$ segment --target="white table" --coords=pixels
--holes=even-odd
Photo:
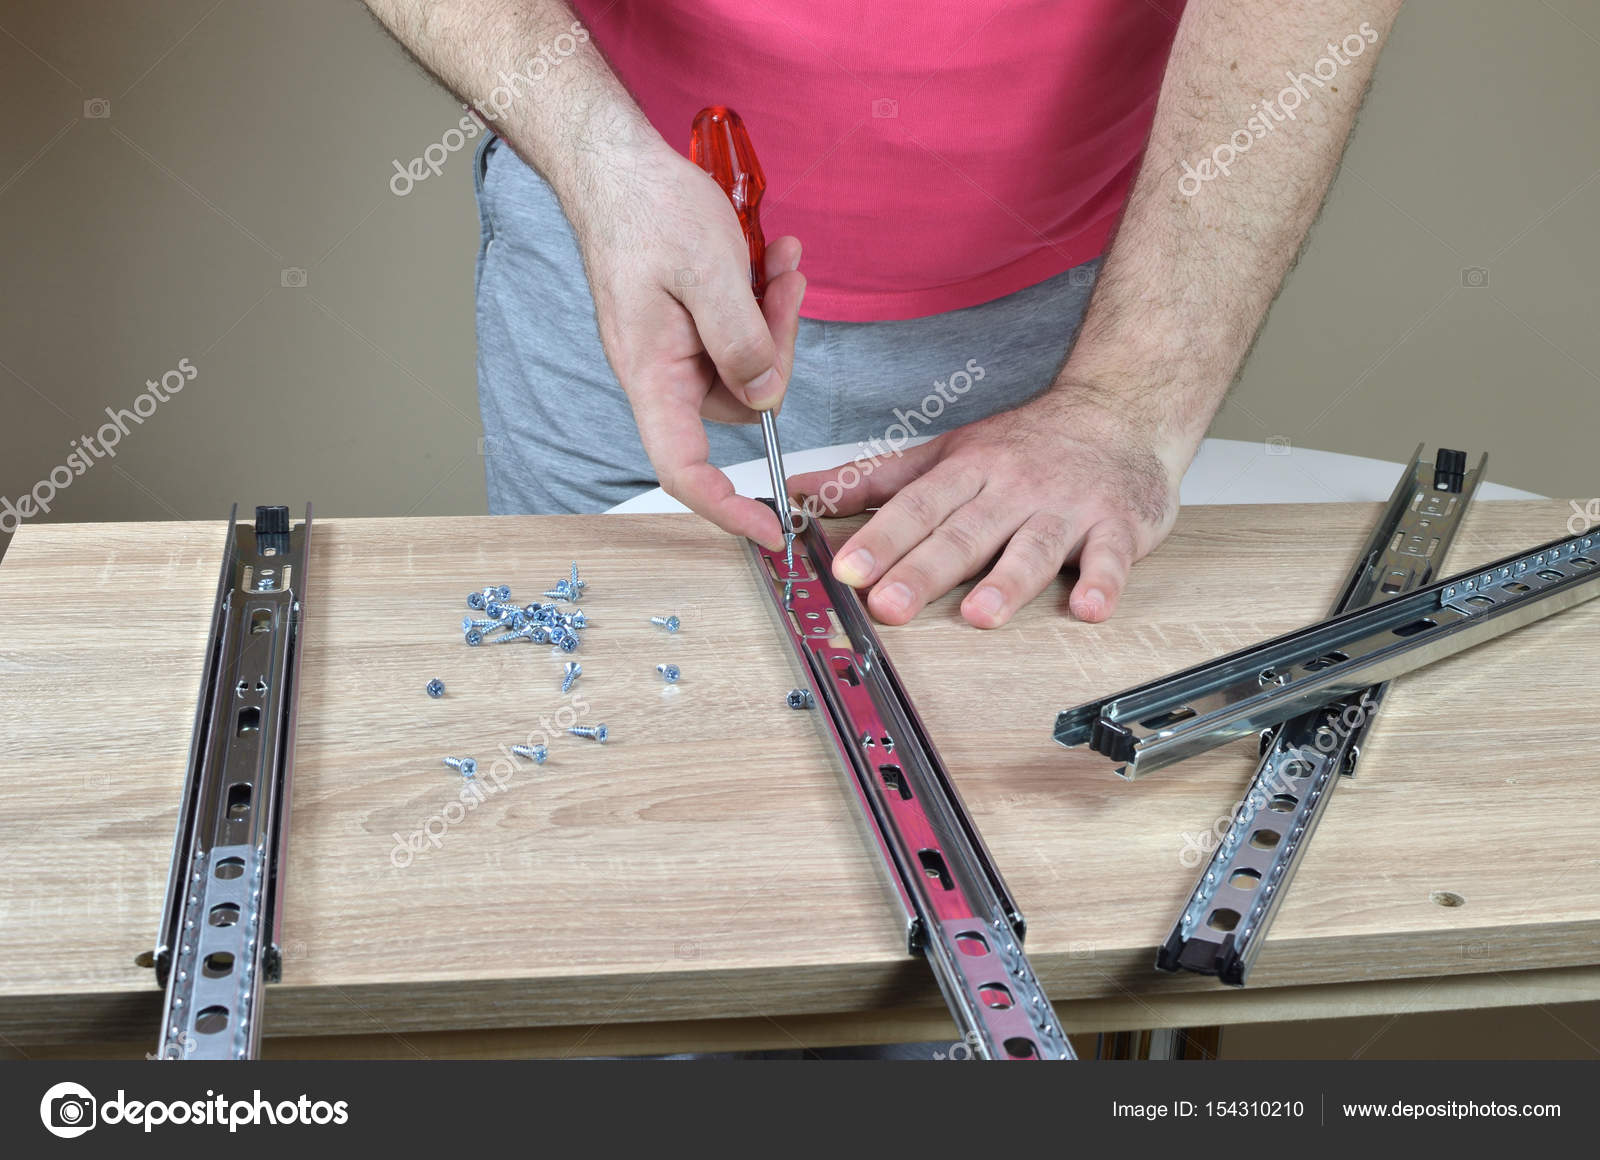
[[[1390,496],[1404,464],[1283,444],[1208,438],[1181,483],[1180,500],[1183,505],[1341,502],[1384,501]],[[860,457],[858,445],[840,445],[785,453],[785,467],[791,475],[833,467]],[[771,492],[765,459],[756,459],[724,469],[741,495],[764,497]],[[613,513],[683,512],[688,509],[656,487],[609,509]],[[1489,500],[1545,498],[1535,493],[1485,482],[1479,489],[1478,498]],[[908,441],[908,447],[927,441],[924,437]]]

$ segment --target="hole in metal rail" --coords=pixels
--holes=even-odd
[[[250,733],[259,731],[261,718],[261,709],[256,706],[245,706],[240,709],[237,718],[236,734],[242,736]]]
[[[945,890],[953,890],[953,882],[940,852],[930,848],[926,848],[919,851],[918,857],[926,876],[935,881]]]
[[[272,609],[258,609],[252,614],[249,628],[250,634],[261,634],[270,631],[272,620]]]
[[[1291,813],[1298,804],[1299,799],[1291,794],[1284,793],[1273,796],[1267,804],[1267,808],[1274,812]]]
[[[1587,568],[1595,566],[1595,561],[1585,556],[1573,556],[1570,563],[1581,568]]]
[[[987,941],[984,936],[976,931],[963,931],[955,934],[955,942],[958,948],[965,954],[975,957],[980,957],[989,953],[990,949]]]
[[[209,913],[208,920],[209,924],[218,927],[226,927],[236,925],[240,916],[240,907],[233,903],[224,903],[213,906]]]
[[[1307,662],[1302,666],[1308,671],[1320,671],[1348,660],[1349,656],[1342,652],[1335,650]]]
[[[1249,891],[1254,889],[1261,880],[1262,876],[1258,871],[1248,868],[1238,868],[1228,878],[1228,885],[1237,889]]]
[[[861,684],[860,676],[853,661],[845,657],[839,656],[834,658],[834,665],[835,673],[840,681],[851,686],[856,687]]]
[[[1262,828],[1253,832],[1248,843],[1254,848],[1265,850],[1274,848],[1281,839],[1281,833],[1270,829]]]
[[[986,983],[979,986],[978,993],[981,1001],[989,1008],[995,1010],[1006,1010],[1015,1005],[1015,1001],[1009,989],[1001,983]]]
[[[1404,637],[1412,636],[1437,626],[1437,622],[1427,617],[1423,617],[1415,621],[1392,630],[1393,635]]]
[[[1565,575],[1558,571],[1551,569],[1543,569],[1536,573],[1541,578],[1550,581],[1555,581],[1565,579]]]
[[[1258,676],[1259,684],[1263,687],[1280,686],[1288,682],[1289,678],[1287,674],[1281,673],[1276,669],[1269,667],[1261,671]]]
[[[1522,594],[1531,591],[1530,587],[1519,582],[1513,581],[1502,585],[1505,590],[1515,594]]]
[[[205,957],[202,964],[202,970],[206,977],[217,978],[225,977],[232,973],[236,956],[229,952],[215,952]]]
[[[1037,1048],[1032,1041],[1022,1037],[1013,1037],[1005,1041],[1003,1046],[1009,1058],[1022,1060],[1039,1058]]]
[[[902,800],[911,800],[913,795],[906,780],[902,769],[898,765],[886,764],[879,767],[880,774],[884,784],[890,791],[897,793]]]
[[[252,793],[252,786],[248,783],[240,782],[229,786],[226,808],[226,815],[231,820],[242,820],[247,817],[250,809]]]
[[[1148,729],[1161,729],[1196,716],[1196,710],[1188,706],[1180,706],[1162,714],[1140,721],[1142,727]]]
[[[1225,933],[1234,930],[1242,917],[1238,911],[1227,908],[1219,908],[1208,915],[1207,926],[1217,931]]]
[[[244,872],[244,860],[235,856],[220,860],[217,864],[214,871],[216,878],[224,880],[232,880],[241,877]],[[248,797],[248,786],[246,786],[247,793]]]
[[[214,1034],[225,1030],[229,1021],[229,1013],[226,1007],[218,1006],[213,1006],[204,1009],[198,1013],[195,1022],[195,1030],[203,1034]]]
[[[1476,594],[1466,599],[1466,603],[1480,607],[1493,606],[1495,602],[1492,598],[1481,594]]]

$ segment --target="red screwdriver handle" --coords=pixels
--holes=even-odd
[[[766,285],[764,266],[765,243],[759,216],[759,206],[765,187],[765,179],[743,121],[736,112],[726,107],[712,106],[701,110],[694,119],[691,137],[691,159],[714,178],[728,196],[735,210],[748,245],[752,291],[758,302],[763,298]]]

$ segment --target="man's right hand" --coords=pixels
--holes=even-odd
[[[664,143],[646,145],[607,173],[590,170],[582,196],[563,197],[564,206],[576,229],[593,295],[600,334],[609,361],[633,408],[643,443],[665,491],[723,529],[775,549],[783,547],[782,526],[767,506],[736,494],[729,479],[710,462],[704,420],[749,424],[779,405],[788,381],[806,279],[797,270],[802,247],[794,236],[777,238],[766,247],[767,291],[758,305],[751,287],[747,245],[729,198],[710,176]]]
[[[602,342],[612,368],[630,399],[645,448],[666,491],[730,533],[751,537],[774,549],[783,546],[778,518],[764,505],[736,495],[728,478],[711,464],[703,419],[747,423],[778,405],[787,384],[805,281],[797,271],[801,244],[793,237],[777,238],[766,249],[767,291],[759,306],[750,287],[748,248],[730,201],[712,178],[667,145],[616,78],[565,0],[364,0],[376,16],[422,63],[468,103],[478,102],[563,36],[575,44],[532,90],[522,87],[494,122],[501,137],[551,184],[576,231],[592,290]]]

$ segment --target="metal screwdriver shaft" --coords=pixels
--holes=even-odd
[[[759,217],[759,206],[766,182],[743,122],[736,112],[720,105],[702,109],[694,119],[691,135],[691,159],[716,180],[732,202],[748,246],[752,290],[758,303],[763,299],[766,283],[764,267],[765,243]],[[787,495],[782,454],[773,411],[762,411],[761,424],[775,507],[784,531],[786,566],[792,571],[795,524]]]

